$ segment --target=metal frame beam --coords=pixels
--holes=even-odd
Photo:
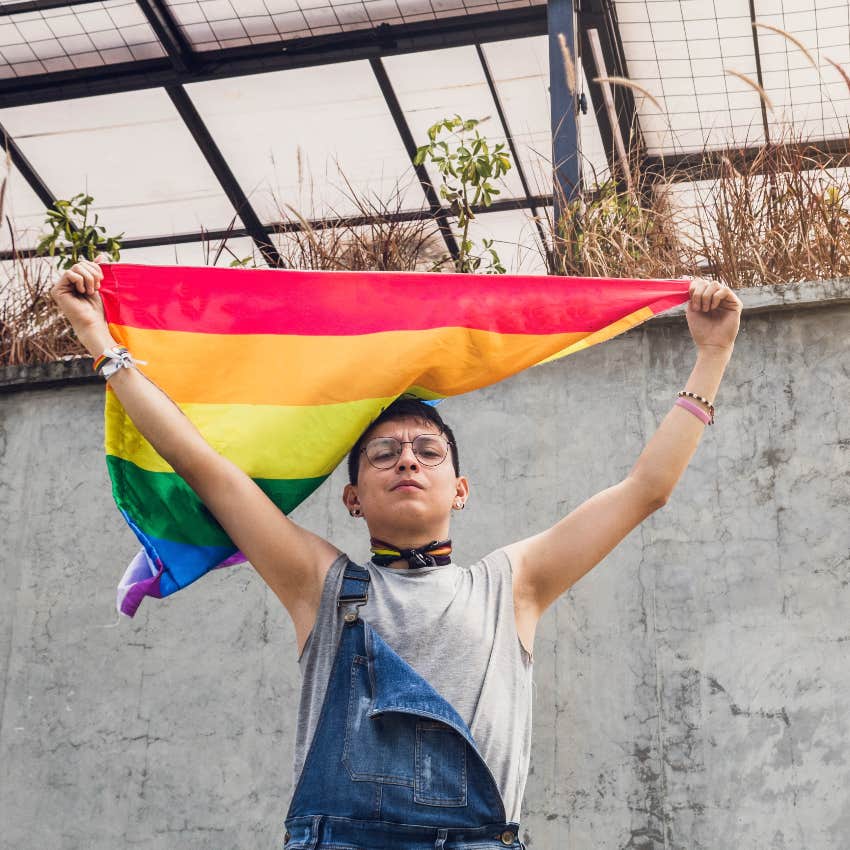
[[[237,228],[199,231],[122,240],[122,249],[131,249],[172,245],[250,237],[251,233],[245,227]],[[500,199],[488,207],[476,206],[472,208],[476,215],[505,211],[527,209],[529,202],[536,208],[551,205],[551,197],[538,195],[529,198]],[[350,227],[367,226],[376,220],[374,216],[361,215],[356,216],[319,219],[308,221],[308,225],[311,229],[320,230],[336,227]],[[402,222],[434,219],[430,208],[389,213],[380,218],[393,222]],[[298,232],[305,229],[304,224],[297,220],[292,221],[278,222],[268,225],[270,231],[276,233]],[[34,256],[34,249],[26,249],[15,252],[18,256]],[[13,251],[1,251],[0,260],[8,260],[13,258]]]
[[[558,36],[563,36],[571,59],[575,65],[576,48],[574,0],[550,0],[547,6],[548,16],[551,121],[554,212],[554,250],[558,252],[558,223],[562,218],[564,205],[574,198],[580,189],[579,139],[576,110],[577,92],[571,91],[565,69],[565,60]]]
[[[765,154],[766,146],[754,146],[740,149],[728,148],[669,156],[649,155],[644,158],[643,168],[660,178],[675,182],[715,179],[721,177],[725,159],[735,166],[750,165]],[[810,141],[788,145],[768,145],[767,149],[776,151],[805,152],[807,170],[823,167],[850,167],[850,140],[844,137],[819,141]]]
[[[192,68],[182,71],[175,68],[172,59],[152,59],[0,80],[0,108],[175,85],[347,61],[359,60],[537,35],[546,34],[546,6],[539,5],[530,8],[453,17],[402,25],[380,25],[373,29],[358,30],[337,34],[191,53]]]
[[[430,180],[425,166],[414,162],[417,146],[381,58],[374,58],[369,61],[399,135],[424,192],[430,209],[445,242],[447,249],[453,260],[457,260],[460,251],[448,220],[449,210],[443,206]]]
[[[67,8],[85,5],[101,1],[99,0],[20,0],[20,2],[16,2],[5,4],[0,10],[0,17],[9,16],[22,13],[46,11],[59,8]]]
[[[760,47],[757,29],[755,25],[756,19],[755,0],[749,0],[749,8],[750,16],[757,77],[758,84],[764,89],[764,84],[760,52]],[[770,135],[767,108],[764,101],[760,96],[759,100],[761,111],[765,143],[770,142]]]

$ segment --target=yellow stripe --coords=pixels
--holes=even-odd
[[[311,478],[329,474],[341,460],[340,447],[353,443],[380,410],[391,402],[392,398],[380,398],[334,405],[285,407],[241,404],[178,404],[180,408],[195,425],[210,445],[254,478]],[[173,468],[160,456],[134,425],[108,383],[105,410],[105,453],[130,461],[144,469],[156,472],[174,472]]]
[[[540,361],[540,363],[550,362],[612,338],[645,321],[655,315],[650,308],[644,307],[595,332],[588,334],[562,350]]]
[[[506,334],[452,327],[412,331],[395,331],[355,336],[332,336],[224,335],[142,329],[110,324],[112,335],[138,359],[149,361],[140,370],[179,403],[287,405],[324,405],[399,395],[412,385],[428,388],[436,396],[456,395],[490,384],[552,356],[562,356],[587,335],[583,332],[548,335]]]

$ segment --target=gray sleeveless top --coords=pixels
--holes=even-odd
[[[529,767],[532,717],[532,679],[533,661],[519,640],[514,612],[511,565],[505,551],[497,550],[468,567],[455,564],[404,570],[364,563],[371,576],[369,599],[358,611],[395,651],[452,704],[465,721],[501,792],[508,821],[518,822]],[[293,766],[293,789],[298,781],[320,714],[343,621],[337,604],[346,558],[344,554],[335,560],[327,573],[317,619],[298,660],[302,677]]]

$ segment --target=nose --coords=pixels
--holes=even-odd
[[[418,461],[413,451],[411,443],[406,443],[402,446],[402,450],[397,462],[397,469],[400,471],[407,469],[413,470],[418,469]]]

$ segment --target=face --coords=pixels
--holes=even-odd
[[[422,463],[415,455],[410,441],[420,434],[440,434],[439,429],[433,423],[412,418],[380,423],[369,434],[366,442],[377,437],[394,437],[404,443],[401,454],[388,469],[375,468],[362,452],[359,459],[358,484],[345,486],[343,501],[349,510],[359,510],[372,536],[403,546],[415,546],[448,536],[450,516],[458,501],[465,502],[469,492],[467,479],[455,475],[450,452],[440,464],[432,467]]]

